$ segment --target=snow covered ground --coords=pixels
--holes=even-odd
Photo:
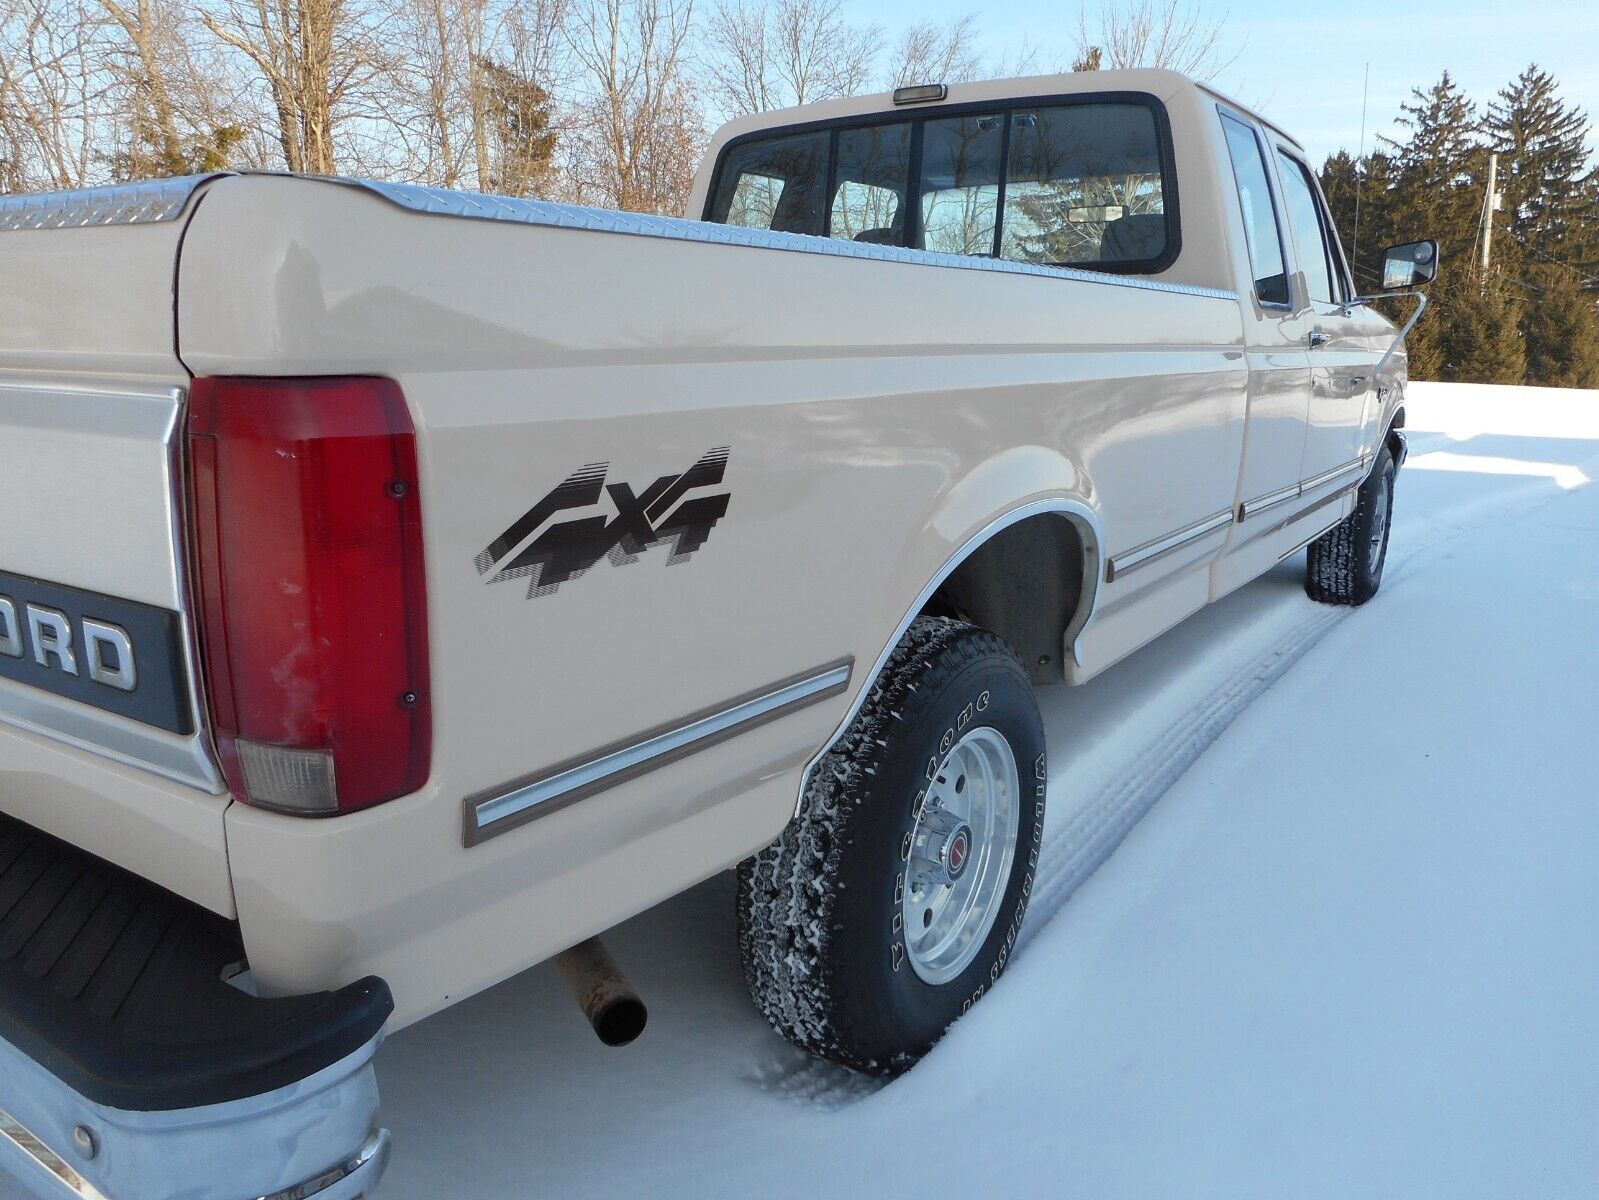
[[[615,930],[607,941],[650,1004],[650,1029],[634,1047],[611,1052],[592,1039],[550,967],[535,969],[394,1037],[378,1060],[386,1119],[397,1139],[384,1200],[456,1197],[850,1197],[885,1196],[1550,1197],[1595,1195],[1599,1178],[1599,486],[1599,393],[1411,385],[1412,456],[1396,487],[1396,524],[1382,594],[1361,611],[1321,609],[1303,597],[1301,554],[1087,685],[1043,694],[1052,770],[1046,857],[1022,948],[1000,984],[915,1071],[885,1087],[802,1057],[768,1031],[743,994],[733,939],[731,879],[719,877]]]

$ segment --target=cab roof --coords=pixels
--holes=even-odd
[[[713,152],[737,137],[765,130],[898,112],[910,115],[954,105],[1004,101],[1022,98],[1101,92],[1142,92],[1166,102],[1183,90],[1199,90],[1260,121],[1302,150],[1302,145],[1293,136],[1255,110],[1181,73],[1161,68],[1060,73],[949,85],[945,99],[896,106],[893,91],[787,108],[738,118],[723,125],[712,138]]]

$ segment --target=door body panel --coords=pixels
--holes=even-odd
[[[1307,481],[1359,459],[1375,436],[1369,427],[1377,420],[1375,368],[1393,336],[1392,326],[1371,308],[1360,307],[1346,313],[1336,306],[1314,303],[1307,323],[1326,340],[1310,350],[1311,384],[1302,476]]]

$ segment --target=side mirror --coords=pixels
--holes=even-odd
[[[1433,282],[1437,275],[1438,261],[1438,243],[1433,239],[1390,246],[1383,252],[1382,267],[1382,290],[1387,291],[1402,290]]]

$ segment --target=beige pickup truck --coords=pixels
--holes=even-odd
[[[383,1035],[570,948],[714,873],[738,866],[740,942],[751,995],[775,1027],[800,1047],[866,1071],[908,1066],[1000,976],[1023,918],[1045,825],[1045,751],[1034,688],[1082,682],[1306,545],[1312,599],[1359,605],[1380,585],[1404,418],[1401,333],[1355,289],[1313,172],[1294,138],[1243,106],[1171,72],[1129,70],[921,88],[740,120],[715,136],[684,221],[344,179],[229,174],[0,201],[0,1001],[0,1175],[39,1197],[348,1200],[371,1190],[387,1156],[370,1059]],[[1388,251],[1384,284],[1398,291],[1432,279],[1437,246],[1424,241]],[[561,961],[591,1001],[621,989],[593,944]]]

